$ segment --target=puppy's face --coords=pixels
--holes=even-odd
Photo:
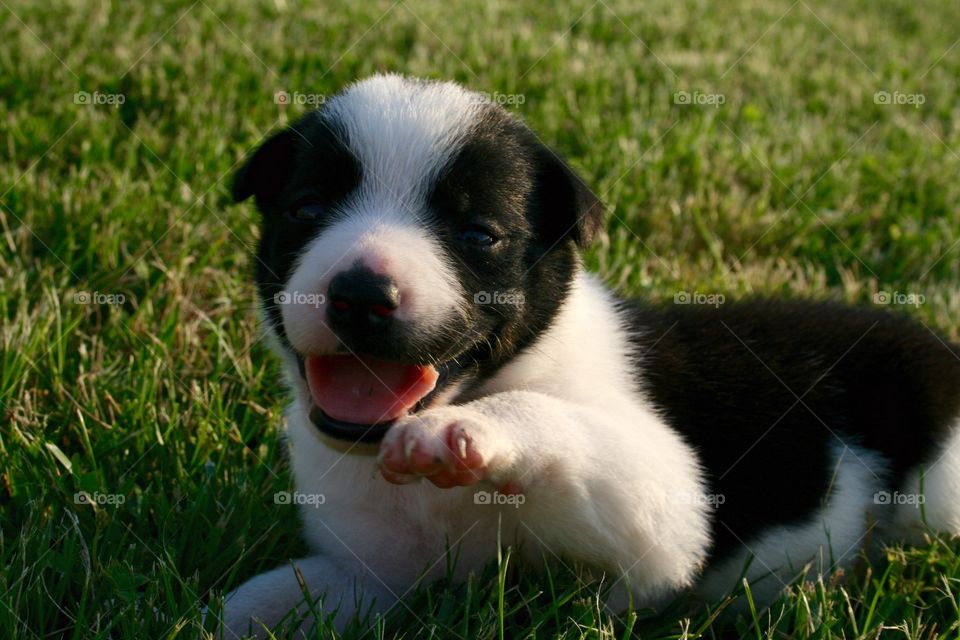
[[[446,397],[487,376],[545,329],[562,301],[576,266],[576,244],[585,245],[600,223],[602,206],[582,182],[516,118],[458,85],[411,80],[396,76],[377,76],[354,85],[263,144],[237,175],[233,192],[238,201],[253,195],[263,216],[255,274],[269,329],[297,363],[312,420],[326,434],[346,440],[376,440],[394,419]]]

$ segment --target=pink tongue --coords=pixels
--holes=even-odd
[[[314,403],[330,417],[341,421],[366,425],[388,422],[404,415],[435,387],[439,374],[434,367],[402,364],[370,358],[359,358],[349,355],[327,355],[323,356],[308,356],[305,361],[306,378]]]

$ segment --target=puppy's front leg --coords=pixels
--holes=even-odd
[[[629,400],[613,398],[590,407],[534,392],[513,391],[494,394],[463,405],[437,408],[404,419],[389,430],[381,446],[379,464],[385,479],[400,484],[426,478],[440,488],[466,487],[484,481],[506,493],[522,493],[524,498],[517,514],[519,528],[533,534],[527,542],[624,576],[635,594],[648,602],[690,584],[702,564],[709,542],[709,520],[701,471],[693,450],[654,414]],[[470,489],[456,488],[451,490],[473,493]]]
[[[222,638],[270,637],[265,629],[273,629],[295,608],[297,619],[305,617],[299,632],[305,636],[316,621],[309,613],[310,607],[305,603],[304,591],[297,579],[294,567],[300,572],[312,601],[317,602],[313,611],[327,613],[338,610],[333,624],[342,630],[356,613],[364,614],[372,604],[375,612],[384,613],[396,600],[393,591],[376,576],[371,574],[359,562],[322,556],[312,556],[254,577],[226,596],[224,602]]]

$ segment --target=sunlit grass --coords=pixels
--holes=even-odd
[[[279,435],[284,396],[275,363],[258,340],[249,255],[257,234],[252,206],[230,206],[226,189],[235,164],[267,133],[303,111],[303,105],[277,106],[274,93],[330,94],[351,80],[381,69],[458,80],[478,90],[524,96],[516,111],[577,167],[611,208],[609,223],[587,262],[615,287],[653,299],[669,299],[678,291],[823,297],[870,305],[877,291],[919,292],[925,303],[904,310],[956,341],[960,335],[960,150],[958,96],[960,4],[945,2],[695,2],[691,1],[306,3],[292,2],[34,3],[19,1],[0,6],[0,313],[0,404],[4,417],[0,443],[0,637],[197,637],[199,609],[254,574],[304,554],[296,512],[273,504],[272,495],[290,486]],[[381,637],[679,637],[877,637],[954,638],[958,631],[958,546],[937,539],[921,549],[897,549],[825,584],[799,584],[771,610],[713,619],[716,608],[685,600],[656,615],[645,610],[617,618],[602,612],[597,583],[580,579],[577,567],[553,566],[545,573],[520,569],[515,553],[466,585],[436,584],[419,591],[393,613]],[[877,102],[880,93],[923,97],[923,105]],[[677,92],[715,97],[705,103],[677,104]],[[77,503],[80,492],[112,499],[101,504]]]

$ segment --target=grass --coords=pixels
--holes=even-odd
[[[623,292],[666,300],[680,291],[830,298],[869,305],[878,291],[921,294],[924,302],[905,311],[956,341],[960,327],[960,115],[958,105],[960,5],[951,2],[699,1],[423,2],[310,4],[292,1],[127,3],[0,1],[0,195],[0,409],[0,638],[195,638],[200,627],[199,602],[211,602],[246,578],[304,554],[295,512],[273,504],[272,494],[290,487],[279,431],[284,396],[276,365],[258,339],[250,274],[256,219],[252,206],[229,206],[226,184],[237,163],[263,136],[307,108],[273,102],[276,90],[323,95],[378,69],[456,80],[479,90],[524,96],[515,109],[574,164],[609,204],[613,215],[587,262]],[[855,571],[817,584],[799,583],[768,612],[714,618],[716,609],[682,601],[658,615],[643,611],[614,619],[597,606],[597,584],[558,564],[546,574],[519,571],[508,553],[467,585],[437,584],[411,595],[376,637],[699,638],[956,638],[960,603],[960,546],[933,538],[925,548],[890,548]],[[80,90],[99,100],[123,104],[76,104]],[[79,491],[100,499],[95,505],[76,500]],[[677,104],[676,93],[687,92],[696,104]],[[874,101],[881,90],[894,96],[889,105]]]

